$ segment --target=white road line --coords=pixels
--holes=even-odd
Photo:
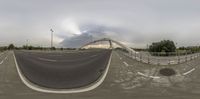
[[[5,54],[6,51],[5,51],[0,54]]]
[[[0,63],[0,65],[4,63],[4,61],[9,57],[6,56]]]
[[[124,66],[129,66],[129,64],[124,61],[122,62],[126,65]]]
[[[96,88],[100,85],[102,84],[106,77],[109,69],[112,57],[112,51],[111,53],[108,64],[107,65],[107,69],[106,67],[105,71],[101,77],[96,81],[92,84],[89,85],[85,87],[70,89],[59,89],[59,90],[48,88],[41,87],[32,83],[27,79],[24,76],[21,72],[21,70],[19,68],[18,64],[16,60],[15,54],[13,52],[13,55],[15,63],[17,70],[18,73],[23,83],[28,87],[36,91],[47,93],[57,93],[61,94],[72,93],[77,93],[86,92],[92,90]]]
[[[170,63],[174,63],[176,62],[172,60],[171,62],[170,60]]]
[[[194,68],[192,69],[187,72],[183,73],[183,75],[186,75],[194,71],[196,69]]]
[[[7,56],[3,59],[6,60],[8,59],[8,56]]]
[[[2,60],[0,63],[1,64],[3,64],[4,61]]]
[[[149,76],[140,72],[137,72],[138,74],[142,76],[151,78],[156,79],[160,78],[161,77],[155,76]]]
[[[52,62],[56,62],[57,60],[48,59],[44,58],[39,58],[41,57],[37,58],[40,60]]]
[[[0,56],[1,56],[6,53],[4,52],[2,52],[1,54],[0,52]]]
[[[138,74],[145,77],[149,77],[149,76],[142,73],[141,72],[137,72]]]
[[[159,79],[161,77],[157,76],[148,76],[151,78],[155,79]]]

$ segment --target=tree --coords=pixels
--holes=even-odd
[[[28,46],[27,45],[23,45],[22,48],[23,49],[28,49]]]
[[[55,47],[51,47],[51,50],[56,50],[56,48]]]
[[[159,42],[155,42],[151,44],[153,45],[150,45],[149,50],[151,52],[175,52],[176,51],[176,47],[173,41],[167,40],[163,40]]]
[[[10,44],[8,47],[9,50],[11,50],[15,48],[14,44]]]
[[[32,50],[33,48],[33,46],[28,46],[28,50]]]

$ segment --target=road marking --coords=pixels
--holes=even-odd
[[[142,76],[149,77],[149,76],[144,74],[140,72],[137,72],[138,74]]]
[[[57,60],[48,59],[44,58],[39,58],[41,57],[37,58],[40,60],[52,62],[56,62]]]
[[[4,52],[2,52],[1,54],[0,52],[0,56],[1,56],[6,53]]]
[[[3,59],[6,60],[7,60],[8,56],[7,56]]]
[[[183,75],[186,75],[194,71],[196,69],[194,68],[192,69],[187,72],[183,73]]]
[[[171,62],[170,60],[170,63],[174,63],[176,62],[172,60]]]
[[[142,76],[151,78],[156,79],[161,78],[158,76],[149,76],[143,73],[139,72],[137,72],[138,74]]]
[[[124,61],[122,62],[126,65],[124,66],[129,66],[129,64]]]
[[[161,77],[157,76],[148,76],[151,78],[155,79],[159,79]]]
[[[98,80],[91,84],[87,86],[78,88],[70,89],[58,89],[58,90],[56,89],[46,88],[36,85],[32,83],[25,77],[24,76],[21,72],[21,70],[19,68],[14,52],[13,55],[14,59],[17,70],[18,73],[23,83],[28,87],[36,91],[47,93],[57,93],[61,94],[72,93],[77,93],[86,92],[92,90],[96,88],[100,85],[102,84],[106,77],[108,73],[109,68],[111,63],[112,57],[112,51],[108,62],[107,67],[102,75]]]
[[[5,63],[3,62],[7,59],[7,55],[0,63],[1,64]]]
[[[1,64],[3,64],[4,61],[2,60],[0,63]]]

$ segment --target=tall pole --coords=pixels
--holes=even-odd
[[[26,41],[26,48],[28,45],[28,38]]]
[[[113,41],[109,40],[110,47],[112,50],[113,47],[112,42]]]
[[[53,29],[50,29],[51,33],[51,49],[53,46],[53,31],[54,33]]]
[[[28,38],[26,41],[26,49],[28,49]]]

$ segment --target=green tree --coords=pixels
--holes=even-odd
[[[56,50],[56,48],[55,47],[51,47],[51,50]]]
[[[176,51],[176,47],[173,41],[167,40],[163,40],[159,42],[155,42],[151,44],[153,45],[150,45],[149,50],[151,52],[175,52]]]
[[[32,50],[33,48],[33,46],[28,46],[28,50]]]
[[[11,50],[15,48],[14,44],[10,44],[8,47],[9,50]]]

